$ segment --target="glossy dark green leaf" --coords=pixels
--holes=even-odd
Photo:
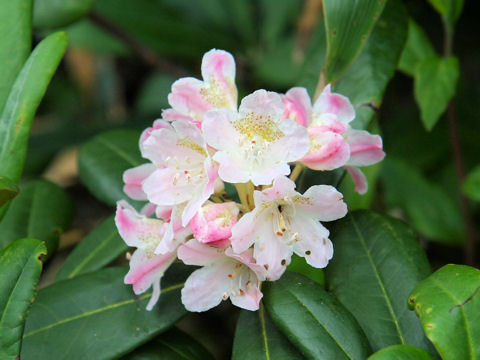
[[[0,41],[0,113],[1,113],[14,82],[23,65],[31,51],[32,33],[31,15],[33,0],[0,0],[0,34],[2,34]]]
[[[325,284],[324,272],[323,269],[318,269],[311,266],[307,263],[304,257],[300,257],[294,254],[292,257],[291,262],[287,267],[287,271],[295,272],[303,275],[307,277],[316,282],[322,286],[326,285]]]
[[[242,310],[238,319],[235,334],[233,349],[232,360],[248,360],[252,359],[259,360],[268,360],[272,359],[279,360],[300,360],[304,358],[276,327],[269,315],[265,310],[264,306],[262,303],[259,310],[255,312]]]
[[[161,73],[154,73],[148,78],[139,92],[135,106],[137,112],[144,115],[153,115],[159,118],[161,117],[162,109],[165,109],[169,107],[168,100],[168,95],[171,90],[171,86],[175,79],[168,75]]]
[[[428,0],[431,4],[444,19],[451,28],[452,28],[460,15],[462,11],[464,3],[464,0]]]
[[[109,268],[55,283],[39,292],[26,324],[21,357],[27,359],[87,359],[91,360],[114,359],[127,353],[171,326],[187,313],[180,300],[180,290],[186,277],[186,267],[179,264],[170,269],[162,280],[162,293],[158,302],[151,312],[144,310],[151,295],[151,291],[135,297],[131,286],[123,283],[127,268]]]
[[[414,93],[416,101],[420,108],[422,122],[427,130],[431,130],[445,111],[448,104],[455,94],[457,82],[459,75],[459,66],[457,58],[453,57],[444,58],[436,57],[431,57],[423,60],[415,67],[414,78]]]
[[[331,239],[334,244],[335,254],[326,271],[326,278],[329,289],[336,295],[339,300],[355,317],[365,332],[374,350],[394,344],[408,344],[428,349],[428,342],[423,333],[421,325],[417,318],[410,313],[405,302],[412,289],[431,272],[425,253],[411,230],[401,221],[366,210],[350,212],[345,218],[337,222],[331,232]]]
[[[121,359],[123,360],[214,360],[213,356],[202,345],[189,335],[182,331],[181,331],[174,327],[138,349]]]
[[[117,201],[128,198],[123,191],[123,182],[122,177],[124,171],[142,164],[147,161],[141,157],[138,144],[140,133],[132,130],[114,130],[102,133],[87,142],[81,147],[79,155],[79,174],[82,182],[95,197],[109,205],[115,205]]]
[[[386,88],[394,73],[407,37],[408,25],[408,16],[404,5],[401,0],[388,0],[381,16],[377,22],[361,54],[345,75],[341,77],[334,87],[334,90],[348,97],[356,108],[356,118],[351,125],[357,128],[367,128],[375,112],[372,108],[379,108]]]
[[[435,360],[435,357],[428,352],[423,349],[414,346],[408,345],[393,345],[388,347],[387,347],[380,350],[368,358],[368,360]]]
[[[332,294],[328,293],[319,285],[306,277],[286,271],[280,280],[269,283],[265,283],[263,288],[265,305],[275,324],[302,353],[307,359],[334,359],[338,360],[345,359],[366,359],[371,352],[368,342],[361,328],[353,317]]]
[[[18,187],[16,183],[7,177],[3,176],[0,175],[0,207],[15,197],[18,193]]]
[[[383,166],[381,172],[381,177],[385,192],[385,199],[387,204],[391,207],[399,207],[403,210],[413,227],[422,235],[433,241],[437,241],[452,244],[462,244],[464,240],[463,236],[464,232],[463,224],[459,207],[446,193],[444,189],[424,178],[422,174],[416,169],[405,162],[388,156],[383,162]]]
[[[36,110],[59,63],[65,51],[67,44],[67,38],[64,32],[58,32],[47,37],[34,50],[24,65],[13,86],[2,113],[0,120],[0,174],[8,177],[15,182],[19,181],[24,165],[30,131]]]
[[[368,38],[376,22],[379,18],[387,0],[362,0],[351,2],[352,1],[323,0],[325,22],[326,26],[327,52],[325,64],[325,73],[327,82],[331,82],[337,80],[348,68],[355,60],[360,53]]]
[[[262,19],[261,23],[260,32],[261,40],[267,47],[276,45],[278,41],[282,41],[282,36],[289,24],[294,23],[298,17],[302,4],[303,3],[295,0],[286,0],[282,1],[274,0],[261,0],[259,5],[260,5]]]
[[[44,28],[48,29],[62,27],[70,24],[82,18],[87,15],[91,8],[94,0],[35,0],[33,16],[33,23],[36,28]]]
[[[48,252],[47,256],[50,257],[56,249],[61,233],[67,229],[73,218],[73,203],[69,195],[61,188],[57,185],[45,180],[33,180],[22,185],[19,195],[11,202],[9,209],[0,223],[0,248],[3,248],[17,239],[25,237],[35,238],[44,241]]]
[[[408,27],[408,34],[407,41],[403,50],[401,56],[398,66],[399,70],[413,77],[415,68],[419,63],[425,59],[436,55],[435,51],[427,35],[419,25],[410,19]]]
[[[102,268],[110,263],[123,253],[127,251],[128,247],[120,236],[115,225],[114,215],[105,220],[97,227],[76,246],[58,272],[56,277],[56,281],[74,277],[85,273],[94,271]]]
[[[472,360],[480,358],[480,270],[468,266],[448,264],[438,270],[418,285],[412,292],[408,300],[409,307],[416,312],[422,323],[425,333],[434,345],[443,360]]]
[[[468,175],[463,185],[463,192],[471,199],[476,201],[480,201],[480,166],[477,165]]]
[[[0,252],[0,358],[5,360],[14,359],[19,359],[19,355],[21,346],[21,341],[28,310],[34,299],[36,287],[42,268],[41,256],[46,255],[46,250],[44,244],[37,240],[33,239],[21,239],[16,241]]]

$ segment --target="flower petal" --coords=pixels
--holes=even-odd
[[[204,85],[202,81],[191,77],[186,77],[175,81],[172,85],[172,90],[168,97],[168,101],[171,107],[178,112],[190,116],[200,122],[203,116],[212,106],[201,94],[201,90]]]
[[[313,110],[316,116],[327,113],[335,114],[340,122],[347,124],[352,121],[355,117],[355,111],[353,107],[348,98],[342,95],[335,93],[331,93],[331,86],[329,83],[324,89],[319,97],[313,106]]]
[[[350,147],[350,158],[346,164],[352,166],[365,166],[374,164],[382,160],[386,156],[382,148],[382,141],[381,137],[377,135],[373,135],[366,131],[350,129],[345,134],[345,139]]]
[[[301,163],[314,170],[332,170],[343,166],[349,158],[350,154],[350,150],[342,135],[329,131],[325,131],[319,127],[310,127],[308,131],[310,135],[310,148],[308,152],[300,161]]]
[[[148,163],[126,170],[123,174],[123,180],[124,184],[123,190],[129,197],[135,200],[147,200],[147,197],[142,188],[142,182],[150,175],[151,175],[156,168],[154,164]]]
[[[344,167],[348,172],[349,173],[353,180],[355,185],[354,189],[357,193],[361,194],[365,194],[368,190],[368,183],[366,178],[364,174],[359,168],[351,166],[344,166]]]
[[[310,124],[310,119],[312,108],[311,100],[306,89],[302,87],[294,87],[288,91],[282,98],[284,106],[284,118],[290,119],[294,121],[299,125],[306,127]]]
[[[219,259],[225,256],[223,250],[203,244],[194,239],[192,239],[181,245],[178,249],[178,258],[188,265],[192,265],[203,266],[210,265]]]
[[[283,103],[279,94],[261,89],[260,89],[242,99],[239,109],[240,116],[245,117],[253,113],[258,121],[267,121],[272,120],[276,122],[280,121],[283,116]]]
[[[332,221],[344,217],[347,213],[347,206],[343,199],[343,195],[332,186],[328,185],[316,185],[311,187],[300,197],[294,198],[294,201],[297,211],[303,213],[308,214],[309,217],[322,221]]]
[[[246,286],[246,290],[238,293],[238,295],[231,295],[230,299],[233,305],[247,310],[254,311],[258,310],[260,301],[262,299],[263,295],[259,288],[258,282],[257,284],[248,283]]]

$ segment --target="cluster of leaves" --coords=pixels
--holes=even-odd
[[[173,326],[187,314],[180,301],[180,290],[191,269],[176,263],[162,281],[162,296],[153,312],[144,311],[151,293],[137,297],[123,283],[126,267],[106,267],[128,250],[118,234],[111,216],[105,220],[76,246],[58,272],[53,283],[35,293],[44,262],[55,254],[61,233],[69,228],[73,217],[73,199],[65,189],[47,180],[19,181],[24,173],[37,174],[51,155],[73,143],[82,142],[78,158],[79,180],[97,200],[111,207],[123,197],[122,171],[143,164],[137,143],[140,131],[129,129],[102,130],[115,126],[108,119],[85,127],[78,126],[75,115],[85,103],[100,110],[115,103],[116,76],[109,66],[98,65],[104,93],[100,91],[94,105],[73,91],[61,73],[45,98],[44,111],[52,107],[59,118],[72,117],[49,134],[32,136],[27,162],[27,147],[35,113],[67,47],[67,33],[70,39],[70,53],[87,50],[102,59],[128,59],[137,51],[148,61],[152,54],[176,60],[185,66],[211,47],[222,48],[245,57],[242,61],[256,87],[264,82],[281,89],[294,85],[304,86],[313,94],[319,78],[334,84],[335,91],[347,95],[358,110],[354,127],[379,130],[375,117],[388,84],[397,69],[414,78],[414,93],[425,129],[433,130],[455,93],[460,63],[447,48],[443,57],[436,53],[424,30],[410,18],[401,0],[321,1],[323,15],[309,29],[311,36],[305,48],[292,29],[302,12],[302,3],[295,0],[237,1],[204,0],[196,2],[172,0],[71,0],[8,0],[0,9],[0,74],[0,358],[11,359],[85,359],[213,359],[202,343]],[[433,273],[415,232],[430,241],[453,245],[463,245],[465,231],[457,202],[422,171],[443,154],[435,154],[427,142],[424,148],[412,147],[418,158],[412,159],[406,140],[400,141],[402,120],[393,116],[388,120],[399,124],[384,128],[386,150],[403,157],[387,156],[386,162],[367,171],[371,190],[363,199],[353,194],[353,185],[344,180],[340,186],[351,211],[359,208],[330,228],[336,254],[325,272],[310,269],[297,257],[281,280],[263,285],[264,298],[258,312],[241,311],[236,325],[232,351],[232,359],[435,359],[476,359],[480,358],[480,270],[465,265],[447,265]],[[173,74],[155,73],[139,92],[126,124],[141,129],[164,109]],[[463,6],[462,0],[429,0],[443,20],[449,42]],[[390,209],[399,209],[409,224],[370,210],[378,198],[375,183],[382,182],[384,206]],[[321,178],[306,171],[301,179],[300,191],[317,182],[337,185],[344,177],[338,172],[324,174]],[[480,200],[480,171],[477,166],[463,184],[464,193],[474,200]],[[30,54],[33,27],[44,37]],[[96,117],[108,118],[106,110]],[[306,1],[304,7],[312,6],[315,1]],[[63,26],[67,32],[52,32]]]

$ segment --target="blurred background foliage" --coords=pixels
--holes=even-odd
[[[75,199],[76,215],[72,227],[60,237],[60,249],[65,253],[87,233],[112,213],[112,208],[96,200],[79,181],[77,163],[79,146],[102,131],[124,128],[140,130],[150,125],[168,105],[167,96],[173,81],[182,75],[199,77],[202,54],[212,48],[225,49],[233,54],[237,63],[237,84],[241,97],[259,88],[284,92],[293,86],[306,86],[313,95],[325,53],[325,29],[321,16],[321,0],[196,0],[35,0],[33,17],[35,43],[54,31],[64,29],[70,38],[67,52],[42,102],[33,126],[23,179],[43,176],[66,188]],[[382,135],[387,157],[382,163],[365,169],[370,185],[369,192],[362,197],[354,193],[352,181],[338,173],[312,178],[305,174],[305,183],[338,182],[351,209],[370,208],[392,215],[410,223],[420,237],[434,269],[448,262],[463,263],[467,235],[459,194],[459,188],[469,197],[468,204],[474,228],[480,221],[480,169],[480,107],[480,68],[479,23],[477,19],[480,6],[476,1],[467,1],[455,27],[453,50],[459,61],[459,71],[434,56],[445,52],[442,20],[427,1],[403,0],[410,21],[393,0],[388,3],[394,28],[379,20],[378,41],[369,43],[334,89],[350,96],[359,113],[355,125]],[[444,113],[452,87],[442,88],[443,83],[455,83],[458,77],[453,111],[458,125],[458,136],[466,174],[473,173],[464,184],[459,183],[454,160],[447,117]],[[377,73],[376,54],[403,50],[401,60],[381,102],[385,85]],[[430,87],[428,73],[414,63],[424,59],[439,62],[427,68],[440,71],[445,81]],[[220,337],[229,345],[232,325],[218,322],[230,336]],[[301,272],[302,264],[296,259],[292,265]],[[210,316],[222,318],[221,307]],[[202,323],[199,319],[195,330],[201,333]],[[87,180],[82,182],[91,189],[96,187]],[[102,150],[89,144],[91,153]],[[104,202],[111,205],[113,200],[106,195]],[[365,72],[365,64],[370,64],[370,73]],[[188,318],[195,323],[197,314]]]

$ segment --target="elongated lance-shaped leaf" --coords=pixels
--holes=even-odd
[[[337,80],[348,68],[355,60],[360,53],[368,38],[373,27],[380,16],[387,0],[359,0],[353,1],[323,0],[326,29],[327,51],[325,66],[325,74],[327,82],[332,82]]]
[[[19,239],[0,252],[0,358],[5,360],[18,359],[19,357],[23,332],[28,310],[34,298],[37,283],[39,279],[42,268],[41,256],[46,254],[45,245],[38,240],[32,239]]]
[[[33,16],[33,23],[36,28],[42,28],[49,29],[61,27],[68,25],[82,18],[87,15],[91,8],[94,0],[74,0],[76,1],[68,0],[35,0]]]
[[[69,256],[58,272],[56,277],[56,281],[74,277],[82,274],[100,269],[110,263],[123,253],[127,251],[128,247],[120,236],[114,222],[114,217],[112,216],[105,220],[78,244]]]
[[[365,332],[374,350],[396,344],[409,344],[429,349],[428,342],[424,335],[418,319],[409,312],[405,302],[412,289],[431,272],[424,252],[410,228],[398,220],[377,214],[371,211],[355,211],[336,223],[331,235],[335,251],[334,258],[326,269],[326,279],[329,288],[346,308],[354,315]]]
[[[203,345],[186,333],[174,327],[166,332],[160,335],[145,345],[137,349],[122,359],[123,360],[214,360],[214,358]]]
[[[334,86],[334,90],[348,97],[356,108],[356,118],[351,125],[356,128],[366,129],[375,113],[374,109],[380,107],[384,93],[390,80],[393,76],[407,38],[408,24],[408,14],[401,0],[388,0],[380,18],[374,27],[366,44],[359,56],[350,68],[338,81]]]
[[[355,360],[366,359],[371,352],[368,341],[359,325],[353,317],[337,299],[312,280],[298,274],[286,272],[279,281],[263,284],[265,307],[276,325],[301,352],[308,359],[334,359],[339,360],[346,359]]]
[[[15,197],[18,193],[18,188],[17,184],[7,177],[3,176],[0,175],[0,207]]]
[[[435,360],[435,357],[431,354],[423,349],[414,346],[408,345],[393,345],[388,347],[387,347],[380,350],[368,358],[368,360]]]
[[[432,342],[443,360],[469,360],[480,359],[480,270],[469,266],[448,264],[438,270],[415,287],[408,300],[408,304],[411,310],[415,310],[421,321],[424,330],[427,336]]]
[[[12,202],[5,216],[0,223],[0,248],[3,248],[18,238],[29,237],[36,238],[45,242],[48,252],[47,256],[50,257],[56,249],[61,233],[68,228],[73,218],[73,204],[72,200],[66,192],[57,185],[45,180],[33,180],[22,185],[20,193]]]
[[[235,334],[233,349],[232,360],[247,360],[251,359],[262,360],[300,360],[304,358],[274,324],[264,307],[262,302],[259,310],[255,312],[242,310],[238,319]]]
[[[49,36],[38,45],[27,60],[17,78],[8,97],[0,119],[0,173],[18,183],[22,173],[26,155],[29,135],[36,110],[59,63],[65,51],[67,44],[67,38],[65,33],[59,32]]]
[[[138,144],[140,133],[132,130],[113,130],[98,135],[84,144],[80,150],[79,157],[79,173],[81,181],[90,191],[95,196],[101,201],[113,206],[121,199],[126,199],[127,195],[123,191],[123,182],[122,177],[124,171],[142,164],[147,161],[141,157]],[[128,201],[133,204],[141,204],[138,202]]]
[[[0,113],[2,112],[4,106],[11,88],[18,74],[31,51],[32,33],[32,6],[33,0],[0,0],[0,34],[2,34],[0,41]]]
[[[131,288],[122,282],[126,272],[126,268],[108,268],[55,283],[39,292],[26,324],[21,357],[27,359],[88,359],[93,360],[114,359],[129,352],[177,322],[186,312],[180,300],[180,291],[190,269],[179,264],[175,264],[162,280],[162,293],[158,302],[152,311],[145,310],[151,291],[136,297]]]

